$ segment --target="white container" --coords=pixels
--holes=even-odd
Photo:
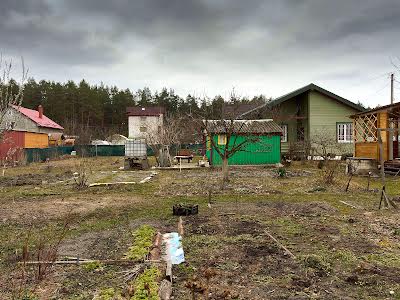
[[[127,139],[125,145],[125,156],[128,157],[146,158],[147,156],[147,145],[145,139]]]
[[[76,154],[76,151],[72,151],[71,154],[71,156],[76,156],[77,152]]]

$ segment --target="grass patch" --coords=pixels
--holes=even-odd
[[[140,300],[144,299],[151,300],[159,300],[158,294],[158,290],[159,286],[158,283],[158,279],[161,274],[159,270],[155,267],[150,267],[145,270],[133,283],[133,287],[135,292],[131,300]]]
[[[133,233],[133,244],[125,255],[126,258],[131,260],[138,261],[143,260],[149,252],[150,248],[152,244],[153,237],[156,232],[154,228],[147,225],[143,225]]]

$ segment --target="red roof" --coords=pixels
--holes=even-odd
[[[161,114],[165,114],[165,108],[160,106],[145,107],[141,107],[139,106],[137,107],[127,107],[126,111],[128,116],[158,116]]]
[[[43,127],[58,129],[59,129],[63,130],[64,128],[52,120],[47,117],[43,114],[42,118],[39,117],[39,112],[36,110],[34,110],[18,106],[13,105],[14,110],[15,109],[30,119],[38,125],[38,126]]]

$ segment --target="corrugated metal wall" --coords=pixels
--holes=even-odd
[[[44,133],[36,133],[26,132],[24,136],[24,148],[46,148],[50,145],[49,144],[48,134]]]
[[[4,135],[0,144],[0,160],[5,160],[3,159],[8,158],[14,161],[16,161],[20,160],[23,153],[22,149],[24,148],[24,132],[16,131],[7,131],[9,132],[4,132]]]
[[[229,165],[255,165],[274,164],[280,162],[281,155],[280,148],[281,146],[280,135],[274,135],[272,136],[257,136],[257,141],[247,144],[244,149],[235,153],[229,160]],[[214,150],[212,150],[212,165],[222,165],[222,160],[219,154]],[[244,136],[238,136],[236,140],[236,145],[237,145],[244,141],[248,137]],[[207,150],[207,156],[210,161],[211,155],[211,150]],[[218,136],[216,135],[213,137],[216,145],[218,142]],[[230,142],[233,147],[234,137],[232,137]]]

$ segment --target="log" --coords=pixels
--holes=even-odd
[[[167,300],[171,299],[172,289],[172,283],[169,281],[165,279],[161,281],[159,289],[159,296],[161,300]]]
[[[166,277],[172,284],[172,263],[169,261],[168,260],[166,267]]]

